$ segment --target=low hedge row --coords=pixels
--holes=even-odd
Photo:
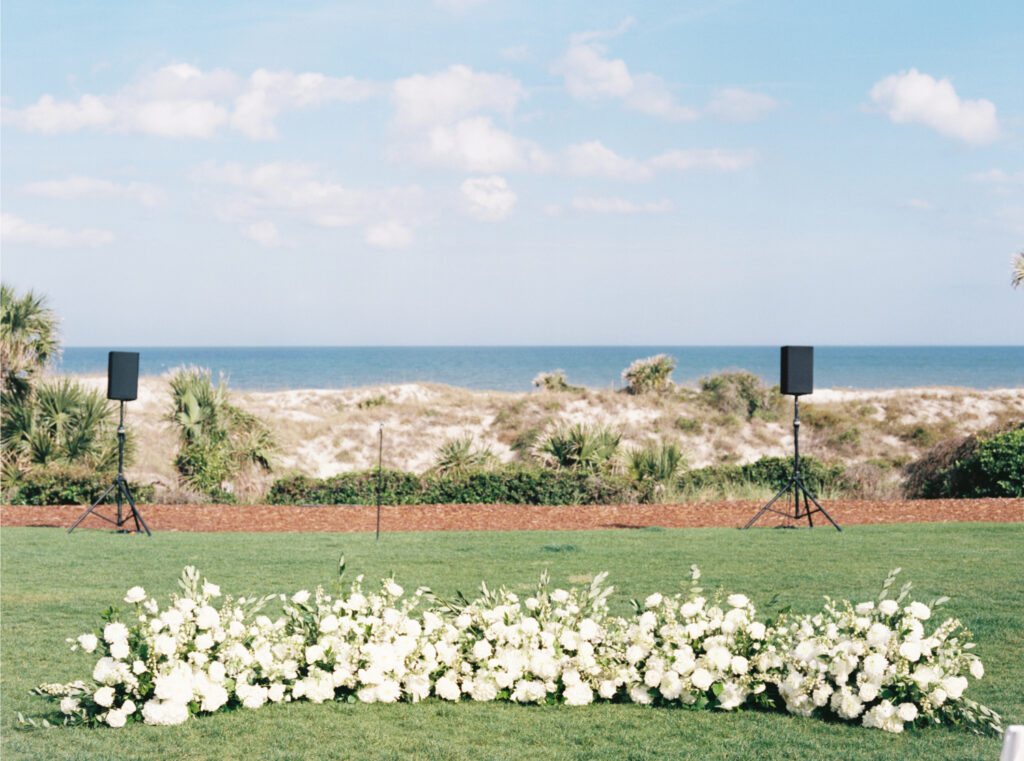
[[[381,501],[388,505],[500,503],[544,505],[629,503],[637,501],[640,495],[629,480],[620,476],[599,475],[573,471],[506,467],[495,470],[472,472],[460,475],[422,475],[385,469],[381,475]],[[324,479],[296,475],[276,480],[266,496],[269,504],[335,505],[340,504],[357,505],[376,504],[378,473],[374,470],[342,474]]]
[[[51,505],[91,505],[112,483],[117,473],[105,473],[79,469],[55,468],[51,467],[30,470],[20,475],[17,481],[5,485],[3,502],[7,504],[40,506]],[[151,502],[156,494],[153,485],[129,483],[129,488],[136,503]],[[116,503],[116,493],[112,491],[104,503]]]
[[[385,469],[381,475],[381,501],[385,504],[458,504],[491,503],[549,505],[636,503],[649,500],[652,495],[624,476],[559,470],[507,466],[493,470],[472,472],[460,475],[422,475]],[[275,481],[266,497],[269,504],[308,505],[356,505],[375,504],[377,499],[377,470],[341,474],[324,480],[296,474]],[[678,486],[683,489],[702,489],[749,483],[777,488],[786,483],[792,471],[792,460],[788,458],[765,458],[749,465],[715,466],[686,472],[679,478]],[[801,462],[806,484],[814,491],[843,489],[848,486],[841,466],[827,465],[811,458],[803,458]]]
[[[907,467],[908,492],[911,497],[946,498],[1024,497],[1024,424],[1018,423],[1009,429],[996,433],[986,432],[942,443],[925,454],[921,459]]]

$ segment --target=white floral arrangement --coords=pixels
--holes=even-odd
[[[102,628],[70,640],[73,648],[97,657],[90,681],[42,685],[34,691],[59,702],[64,724],[121,727],[135,721],[159,726],[181,724],[194,715],[296,700],[386,702],[435,699],[578,705],[604,701],[731,710],[747,705],[851,722],[892,732],[935,724],[960,725],[980,734],[1002,732],[999,715],[964,696],[969,676],[979,680],[985,672],[960,621],[949,619],[928,634],[925,626],[943,600],[904,603],[909,585],[893,600],[887,594],[899,569],[890,574],[877,601],[856,604],[828,600],[819,614],[798,616],[783,613],[770,623],[758,620],[753,603],[743,594],[704,596],[696,566],[684,591],[674,595],[650,594],[629,617],[610,616],[607,601],[613,590],[600,573],[588,587],[551,590],[547,576],[524,598],[504,588],[493,591],[484,586],[476,599],[443,600],[422,587],[410,595],[392,579],[385,579],[376,593],[363,593],[361,576],[335,599],[322,589],[252,599],[223,597],[218,587],[187,566],[169,605],[164,609],[140,587],[129,588],[124,600],[135,607],[130,617],[109,608]],[[273,601],[281,611],[273,620],[262,611]]]

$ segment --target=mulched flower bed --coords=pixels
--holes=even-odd
[[[728,502],[650,505],[526,506],[518,505],[458,505],[384,506],[381,510],[381,531],[534,530],[633,529],[654,526],[669,528],[696,527],[742,527],[763,505],[756,501],[732,501]],[[376,529],[376,506],[317,506],[139,505],[141,515],[152,531],[249,532],[370,532]],[[822,501],[822,505],[841,526],[862,524],[940,522],[1024,522],[1024,499],[858,500],[845,499]],[[0,526],[34,526],[69,527],[85,509],[81,506],[40,506],[0,506]],[[755,527],[807,525],[806,518],[798,521],[767,513],[761,517]],[[90,515],[78,528],[111,530],[112,525]],[[822,514],[814,514],[815,525],[831,528]],[[101,512],[112,517],[116,509],[107,505]],[[792,510],[791,501],[781,507]]]

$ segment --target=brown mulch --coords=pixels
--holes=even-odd
[[[384,506],[381,510],[382,532],[480,530],[561,530],[660,527],[743,527],[763,505],[754,501],[651,505],[628,504],[572,506],[467,505]],[[246,532],[373,532],[376,527],[376,506],[318,506],[139,505],[139,511],[151,531]],[[961,522],[1024,522],[1024,499],[857,500],[823,500],[822,505],[840,526],[879,523]],[[0,526],[44,526],[68,528],[86,510],[83,506],[42,506],[0,506]],[[798,521],[766,512],[757,522],[757,526],[807,525],[806,517]],[[112,530],[112,525],[90,514],[78,528]],[[823,514],[813,514],[815,525],[829,525]],[[97,510],[108,516],[115,516],[116,508],[107,506]],[[792,511],[792,502],[776,507]]]

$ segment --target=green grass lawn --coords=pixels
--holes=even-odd
[[[156,534],[151,538],[82,530],[69,536],[59,529],[7,528],[3,530],[0,638],[2,759],[477,759],[864,759],[997,759],[1001,741],[954,730],[926,730],[897,735],[808,719],[749,711],[727,714],[623,705],[590,705],[583,708],[428,702],[415,705],[285,704],[204,717],[177,727],[29,730],[17,727],[17,714],[47,715],[53,707],[28,691],[39,683],[89,677],[93,659],[70,651],[64,639],[96,627],[101,610],[120,601],[128,587],[139,584],[163,600],[174,589],[182,567],[192,563],[228,594],[257,594],[334,584],[338,556],[345,554],[350,575],[365,573],[370,586],[392,571],[407,590],[425,584],[443,595],[476,590],[480,581],[526,590],[546,568],[557,585],[581,584],[603,569],[616,587],[612,612],[627,613],[629,598],[677,590],[693,562],[701,566],[704,586],[748,593],[765,615],[769,598],[800,611],[818,610],[823,594],[857,600],[873,598],[890,568],[902,566],[901,580],[915,583],[914,597],[926,601],[945,593],[953,598],[938,615],[960,617],[972,631],[988,673],[967,694],[1003,714],[1005,724],[1024,723],[1024,571],[1022,523],[849,526],[841,534],[831,530],[713,529],[558,532],[392,534],[375,543],[372,534]]]

